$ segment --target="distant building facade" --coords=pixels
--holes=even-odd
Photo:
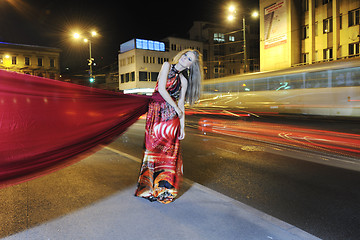
[[[196,21],[189,31],[190,39],[203,42],[204,44],[204,49],[203,56],[205,68],[205,79],[209,79],[223,77],[236,74],[242,74],[248,72],[254,72],[259,71],[259,47],[258,32],[250,31],[250,26],[246,25],[247,41],[247,58],[248,66],[246,70],[244,60],[244,39],[241,25],[235,28],[235,31],[233,27],[226,27],[222,25],[206,22]]]
[[[59,63],[61,49],[39,46],[29,45],[0,42],[0,68],[8,70],[36,76],[44,77],[54,79],[59,79],[60,75],[60,61]]]
[[[360,33],[359,29],[360,23],[360,1],[348,0],[260,0],[260,61],[261,71],[281,69],[299,65],[312,64],[325,61],[334,61],[354,57],[359,57],[360,53]]]
[[[196,49],[202,52],[203,50],[203,44],[200,42],[183,39],[179,38],[169,37],[160,41],[156,41],[140,39],[133,39],[120,45],[120,49],[118,57],[119,79],[119,90],[125,93],[147,94],[151,94],[154,90],[161,67],[164,62],[171,62],[173,57],[179,52],[187,48]]]

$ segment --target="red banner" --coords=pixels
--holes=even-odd
[[[150,98],[142,96],[126,95],[49,79],[0,70],[0,187],[18,183],[55,171],[82,159],[89,151],[100,144],[106,144],[123,132],[143,114],[147,111],[148,103]]]

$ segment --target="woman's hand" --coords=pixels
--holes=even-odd
[[[181,126],[180,133],[180,134],[178,138],[179,140],[183,140],[185,137],[185,129],[182,127]]]

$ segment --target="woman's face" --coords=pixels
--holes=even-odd
[[[179,61],[180,65],[186,68],[188,68],[192,65],[196,58],[195,54],[193,52],[189,51],[182,55]]]

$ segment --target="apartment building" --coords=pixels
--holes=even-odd
[[[2,69],[43,77],[54,79],[59,79],[60,73],[60,64],[59,60],[61,51],[60,49],[41,46],[30,45],[9,43],[4,42],[0,42],[0,68]]]
[[[133,39],[120,45],[120,49],[118,57],[119,71],[119,90],[125,93],[146,94],[152,94],[156,84],[158,75],[160,71],[161,67],[164,62],[171,62],[173,57],[179,52],[187,48],[196,49],[202,52],[203,50],[202,43],[200,42],[184,39],[172,37],[168,37],[161,41],[157,41],[141,39]]]
[[[195,21],[193,25],[189,31],[190,39],[203,42],[204,44],[204,48],[203,57],[205,69],[205,79],[209,79],[223,77],[236,74],[240,74],[259,71],[259,49],[258,30],[252,29],[249,23],[246,27],[247,37],[246,45],[247,53],[247,67],[245,67],[244,54],[244,45],[243,26],[233,27],[207,22]]]
[[[360,53],[359,43],[360,41],[360,1],[356,0],[267,0],[260,0],[260,65],[261,71],[280,69],[299,65],[312,64],[327,61],[335,61],[355,57],[359,57]]]

